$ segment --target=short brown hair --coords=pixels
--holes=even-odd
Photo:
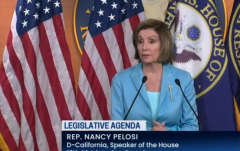
[[[135,56],[134,58],[141,62],[137,47],[138,37],[139,32],[144,29],[153,29],[158,35],[160,40],[161,46],[160,50],[158,51],[161,51],[157,61],[164,64],[168,63],[172,61],[173,53],[173,43],[171,34],[169,30],[163,22],[155,19],[147,19],[147,20],[140,22],[136,28],[134,32],[132,37],[135,50]]]

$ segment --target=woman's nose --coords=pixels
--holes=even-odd
[[[148,45],[146,44],[148,43],[143,43],[143,50],[147,50]]]

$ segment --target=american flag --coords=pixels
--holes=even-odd
[[[62,7],[59,0],[18,0],[14,13],[8,38],[6,44],[0,69],[0,131],[2,136],[0,141],[4,141],[3,150],[20,151],[54,151],[61,150],[61,120],[70,120],[74,118],[74,109],[76,104],[75,100],[74,83],[69,49],[65,37],[63,20]]]
[[[141,0],[96,0],[93,9],[89,23],[87,36],[86,36],[84,49],[82,56],[78,87],[77,100],[79,112],[79,118],[83,118],[85,120],[108,120],[110,117],[110,92],[111,80],[115,73],[132,66],[136,64],[137,60],[134,59],[135,51],[132,42],[132,37],[133,31],[139,23],[146,19],[145,15],[143,5]]]

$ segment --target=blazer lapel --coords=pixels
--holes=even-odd
[[[173,79],[171,78],[172,77],[168,75],[170,74],[167,67],[169,65],[163,65],[162,77],[161,84],[160,97],[159,108],[165,99],[166,95],[167,95],[169,90],[168,91],[169,80]]]
[[[131,75],[131,78],[135,86],[135,87],[137,90],[138,91],[142,83],[143,74],[142,73],[142,63],[139,63],[134,70]],[[142,97],[143,99],[150,108],[149,99],[148,101],[147,91],[145,85],[146,84],[143,84],[138,96],[136,97]]]

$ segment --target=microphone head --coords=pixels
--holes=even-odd
[[[179,79],[175,79],[175,83],[179,86],[180,86],[180,80]]]
[[[145,83],[147,80],[147,76],[144,76],[142,79],[142,83]]]

